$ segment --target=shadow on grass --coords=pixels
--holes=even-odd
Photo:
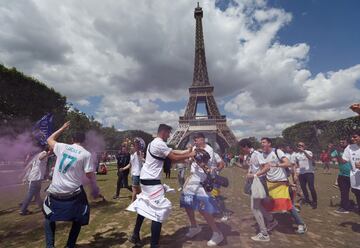
[[[202,231],[198,235],[191,239],[186,238],[185,235],[188,231],[188,227],[183,227],[179,229],[174,233],[170,235],[162,235],[161,237],[160,244],[165,247],[179,248],[183,247],[184,243],[188,244],[192,242],[193,241],[204,241],[206,242],[211,238],[212,232],[209,226],[205,224],[201,224],[203,225],[199,225],[202,227]],[[239,232],[231,230],[231,226],[230,226],[224,223],[218,223],[218,226],[224,236],[224,240],[217,246],[224,246],[228,245],[227,238],[229,236],[239,236],[240,234]],[[150,237],[146,237],[143,241],[143,245],[150,243]]]
[[[15,227],[11,230],[8,232],[3,233],[5,234],[0,234],[0,241],[4,242],[8,246],[0,246],[3,247],[29,247],[28,245],[34,242],[38,242],[40,240],[44,240],[45,238],[44,229],[43,225],[42,225],[32,229],[27,229],[26,232],[23,230],[22,226]],[[72,225],[68,223],[63,222],[59,223],[56,223],[56,231],[58,235],[64,230],[64,228],[70,225]],[[18,231],[13,231],[13,230],[17,230]]]
[[[295,236],[295,231],[293,225],[295,222],[293,218],[291,217],[290,213],[276,213],[275,215],[274,213],[274,218],[278,221],[279,225],[275,228],[275,230],[281,233],[288,234],[294,234]]]
[[[338,225],[343,227],[350,226],[351,226],[352,230],[353,231],[359,233],[360,233],[360,224],[358,223],[353,222],[349,221],[347,222],[343,222],[340,224]]]
[[[87,244],[77,244],[76,248],[77,247],[82,248],[105,247],[110,247],[116,245],[120,245],[126,242],[127,240],[127,234],[123,232],[116,232],[114,227],[111,229],[104,232],[99,232],[93,235],[91,239],[94,239]]]
[[[106,200],[105,201],[101,200],[100,201],[92,202],[91,202],[90,206],[92,207],[90,208],[97,209],[105,207],[111,207],[111,206],[116,204],[115,202]]]
[[[18,211],[21,209],[19,208],[14,207],[12,208],[7,209],[3,210],[0,210],[0,216],[13,213],[13,212]]]
[[[97,177],[96,181],[99,182],[103,181],[107,181],[110,179],[106,178],[99,178]]]

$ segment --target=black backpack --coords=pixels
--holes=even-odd
[[[289,177],[291,176],[291,172],[289,167],[285,168],[284,167],[286,174],[286,176]],[[278,148],[276,148],[275,151],[274,151],[279,161],[282,162],[282,160],[283,159],[279,158],[277,151],[278,151]]]

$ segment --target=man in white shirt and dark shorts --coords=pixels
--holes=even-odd
[[[195,153],[190,150],[180,151],[175,151],[168,147],[165,143],[170,136],[172,128],[165,124],[160,124],[158,130],[157,137],[148,145],[145,163],[144,163],[140,173],[140,179],[141,193],[137,195],[137,199],[126,209],[137,213],[137,217],[135,226],[132,234],[128,240],[136,245],[141,245],[140,236],[140,230],[145,217],[152,220],[151,229],[151,248],[158,248],[162,224],[168,217],[171,211],[172,205],[170,201],[165,196],[165,189],[161,182],[162,171],[165,158],[167,157],[173,161],[182,161],[190,157],[194,156]]]
[[[75,247],[77,238],[83,225],[87,225],[89,221],[90,210],[86,195],[82,185],[84,178],[88,178],[92,191],[91,193],[94,198],[100,197],[99,189],[96,183],[95,173],[96,169],[90,162],[91,154],[81,145],[85,140],[85,134],[81,132],[72,132],[72,138],[73,144],[60,143],[55,140],[70,126],[70,122],[66,122],[62,127],[51,135],[47,140],[48,143],[57,157],[52,182],[47,190],[48,195],[45,200],[43,206],[43,211],[45,218],[46,248],[54,248],[55,238],[56,221],[72,221],[72,227],[70,231],[66,247],[71,248]]]

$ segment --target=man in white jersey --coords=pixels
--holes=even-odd
[[[143,163],[143,154],[140,148],[141,147],[140,140],[135,139],[133,143],[131,144],[130,149],[130,161],[128,165],[123,168],[118,169],[120,172],[126,170],[128,170],[131,166],[132,186],[132,202],[136,200],[136,195],[140,193],[141,192],[140,183],[140,173]]]
[[[191,176],[186,180],[180,200],[180,207],[185,208],[187,214],[191,225],[185,237],[192,238],[201,232],[202,228],[196,222],[194,210],[198,210],[212,230],[213,233],[211,239],[207,243],[208,246],[215,246],[222,242],[224,238],[222,233],[216,224],[214,219],[213,214],[219,212],[215,198],[211,196],[210,192],[207,192],[201,184],[207,179],[207,175],[204,171],[204,169],[199,166],[196,161],[193,161],[191,165]],[[194,135],[194,142],[195,146],[194,149],[203,149],[209,154],[210,158],[207,165],[211,170],[216,170],[217,162],[216,163],[215,153],[212,148],[212,147],[205,143],[205,137],[203,133],[198,133]]]
[[[25,169],[26,173],[23,179],[24,182],[29,182],[29,187],[28,192],[21,206],[20,215],[26,215],[31,213],[27,208],[29,204],[34,196],[36,202],[41,209],[43,202],[40,195],[42,181],[45,179],[45,175],[47,163],[47,158],[50,153],[49,149],[44,149],[44,150],[36,154],[33,158],[29,163]]]
[[[92,192],[91,193],[94,198],[100,197],[99,189],[96,183],[95,173],[96,169],[90,162],[91,154],[81,145],[85,140],[85,134],[81,132],[73,132],[72,135],[73,144],[60,143],[55,140],[70,126],[70,122],[66,122],[62,127],[51,135],[47,140],[49,146],[53,149],[54,153],[57,157],[52,182],[47,190],[48,195],[45,200],[43,206],[43,210],[45,217],[46,248],[54,247],[55,238],[56,221],[72,221],[72,227],[70,231],[66,247],[70,248],[75,247],[77,238],[80,232],[82,225],[87,225],[89,221],[90,210],[85,191],[82,186],[84,178],[89,180]]]
[[[251,209],[259,227],[260,231],[256,236],[251,237],[252,240],[257,241],[261,241],[266,242],[270,241],[270,238],[268,232],[275,228],[279,223],[273,218],[272,214],[265,210],[261,203],[262,199],[255,199],[251,196]],[[249,139],[242,139],[239,143],[240,148],[246,156],[246,160],[244,161],[245,165],[249,167],[247,177],[248,183],[250,188],[254,177],[258,177],[264,186],[265,189],[267,189],[266,184],[265,174],[258,176],[258,172],[262,170],[259,161],[259,156],[262,156],[262,154],[254,149],[252,144]],[[268,224],[268,226],[265,225],[265,219]],[[251,195],[251,189],[250,192],[246,192]]]
[[[272,148],[272,139],[265,137],[261,139],[261,144],[263,152],[259,158],[259,162],[262,168],[260,172],[256,172],[258,176],[262,175],[266,173],[267,186],[269,195],[271,201],[264,202],[265,207],[268,211],[275,212],[285,212],[289,211],[294,219],[296,224],[298,225],[297,234],[303,234],[307,231],[307,227],[293,205],[290,198],[288,176],[286,170],[288,168],[292,165],[282,150]]]
[[[359,129],[352,131],[351,136],[351,138],[352,144],[346,147],[342,156],[343,160],[347,161],[351,163],[350,180],[352,191],[355,194],[357,202],[358,208],[358,214],[360,214],[360,129]]]
[[[301,187],[304,197],[304,202],[310,204],[314,210],[315,209],[317,208],[317,194],[315,188],[314,164],[314,160],[313,155],[311,151],[307,150],[304,142],[298,142],[297,147],[298,152],[297,152],[295,157],[297,165],[298,166],[300,170],[299,175],[299,179]],[[312,197],[312,201],[309,200],[309,192],[308,194],[307,186],[308,186]]]
[[[165,191],[164,187],[161,183],[161,179],[164,161],[166,157],[174,161],[181,161],[193,156],[196,154],[189,149],[184,151],[175,151],[168,147],[165,143],[170,136],[172,128],[165,124],[160,124],[158,130],[157,137],[148,145],[145,163],[144,163],[140,173],[140,179],[141,193],[137,195],[137,198],[126,210],[137,212],[137,217],[135,226],[132,235],[129,237],[129,241],[137,245],[141,245],[140,236],[140,230],[145,217],[152,220],[151,229],[151,248],[155,248],[159,247],[159,242],[162,225],[162,222],[167,219],[171,211],[172,206],[170,201],[165,196]]]

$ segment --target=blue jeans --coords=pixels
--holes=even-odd
[[[299,225],[304,225],[304,223],[298,212],[296,210],[294,206],[294,204],[292,208],[290,211],[291,214],[294,219],[296,224]]]
[[[42,205],[42,200],[40,195],[41,185],[42,181],[40,180],[36,181],[31,181],[29,184],[29,188],[26,196],[23,202],[22,201],[21,212],[24,213],[27,211],[28,206],[30,203],[33,197],[35,197],[35,200],[39,207],[43,206]]]
[[[45,230],[46,244],[46,248],[54,248],[55,238],[56,222],[45,218]],[[66,248],[74,248],[76,244],[77,239],[81,229],[81,224],[78,222],[73,221],[75,222],[72,223],[72,227],[70,231],[67,243]]]

